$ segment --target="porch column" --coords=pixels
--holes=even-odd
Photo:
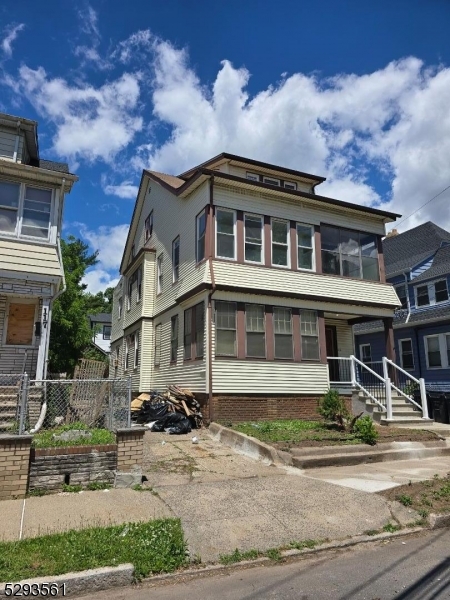
[[[319,348],[320,356],[320,362],[324,364],[328,364],[327,355],[327,348],[326,339],[325,324],[324,311],[317,311],[318,317]]]
[[[47,355],[50,324],[50,299],[46,298],[42,300],[42,306],[40,318],[41,335],[38,350],[38,354],[36,372],[36,380],[42,380],[45,376],[45,368]]]
[[[385,356],[389,359],[395,363],[396,361],[395,345],[394,341],[393,324],[393,317],[383,319],[384,328],[385,346]]]

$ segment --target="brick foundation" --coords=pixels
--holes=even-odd
[[[8,499],[21,498],[25,497],[27,491],[30,454],[32,436],[0,435],[0,500]]]
[[[142,467],[143,455],[143,439],[146,429],[138,427],[134,427],[129,429],[118,429],[116,433],[117,447],[117,471],[129,472],[136,467]]]
[[[114,473],[117,463],[117,444],[105,445],[62,447],[31,450],[29,489],[61,490],[66,482],[71,485],[80,484],[84,486],[91,482],[101,482],[114,483]]]
[[[213,397],[212,415],[212,420],[219,422],[236,422],[254,420],[296,419],[311,420],[317,420],[321,418],[317,411],[318,401],[322,396],[296,396],[292,397],[276,396],[242,396],[228,395],[226,396],[217,396]],[[351,410],[351,397],[345,399],[348,408]]]

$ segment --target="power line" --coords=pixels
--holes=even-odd
[[[433,200],[439,196],[447,190],[450,189],[450,185],[446,187],[437,194],[434,196],[429,200],[419,207],[414,211],[406,217],[401,220],[400,222],[396,222],[395,225],[397,226],[399,225],[408,219],[412,216],[417,212],[427,205]]]

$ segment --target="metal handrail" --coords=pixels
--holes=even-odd
[[[383,357],[383,364],[388,363],[395,367],[397,369],[411,379],[418,384],[420,384],[420,380],[417,379],[398,365],[391,360],[386,357]]]
[[[374,371],[368,367],[367,366],[367,365],[358,359],[354,356],[350,357],[357,363],[364,367],[364,368],[372,374],[374,375],[384,383],[385,382],[385,378],[382,377]]]

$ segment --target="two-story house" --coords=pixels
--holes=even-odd
[[[423,377],[428,385],[450,384],[450,233],[431,222],[428,222],[400,234],[389,235],[383,242],[385,265],[387,280],[394,285],[402,306],[394,315],[394,333],[397,361],[402,368],[417,378]],[[380,361],[383,354],[383,341],[382,324],[378,321],[355,326],[356,352],[364,362],[375,364]]]
[[[120,269],[121,279],[114,292],[110,376],[132,375],[134,392],[164,389],[169,383],[192,389],[205,403],[205,414],[212,419],[230,419],[308,416],[316,412],[317,398],[326,391],[339,363],[327,357],[348,357],[355,351],[351,324],[373,318],[382,319],[385,336],[385,354],[393,359],[392,319],[399,302],[393,286],[386,284],[382,245],[386,223],[396,220],[396,214],[318,195],[314,190],[325,178],[271,164],[224,153],[178,176],[144,170]]]
[[[111,328],[112,319],[110,313],[96,313],[88,316],[90,326],[92,333],[92,343],[94,347],[105,355],[109,356],[110,352]]]
[[[39,154],[37,125],[35,121],[0,113],[0,375],[28,373],[32,378],[42,379],[46,374],[52,303],[64,289],[64,274],[59,243],[65,194],[70,192],[77,177],[69,173],[67,164],[42,159]]]

